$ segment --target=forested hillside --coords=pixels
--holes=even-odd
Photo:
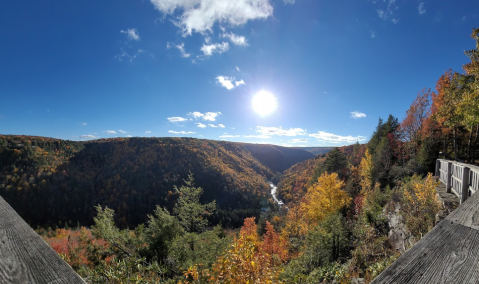
[[[242,145],[250,151],[255,158],[263,164],[268,167],[274,171],[278,172],[282,172],[297,163],[314,157],[314,155],[302,149],[288,148],[274,145],[260,144],[246,144],[246,143]]]
[[[225,226],[239,226],[246,216],[259,216],[261,207],[267,207],[270,196],[267,181],[275,173],[257,160],[268,156],[273,161],[279,161],[289,153],[286,148],[273,146],[269,147],[226,142],[181,138],[150,138],[106,139],[89,142],[75,142],[39,137],[17,136],[0,136],[0,193],[31,225],[60,226],[67,222],[71,224],[90,224],[95,213],[94,206],[98,205],[107,206],[117,211],[116,220],[121,227],[134,226],[145,221],[146,215],[152,212],[156,205],[164,206],[170,210],[178,197],[173,191],[173,186],[180,185],[190,172],[194,174],[198,186],[206,188],[201,200],[208,202],[216,199],[218,207],[217,213],[209,218],[215,223],[221,222]],[[293,149],[295,155],[289,155],[280,165],[289,167],[296,161],[309,157],[310,153]],[[268,152],[269,148],[278,150],[273,153]],[[248,148],[254,149],[254,155]],[[266,148],[266,155],[261,151]]]

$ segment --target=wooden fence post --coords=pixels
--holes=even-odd
[[[463,167],[462,184],[462,193],[461,204],[468,198],[469,184],[469,175],[470,169],[466,167]]]
[[[446,185],[446,189],[447,193],[451,193],[452,181],[451,183],[452,169],[452,164],[451,162],[447,162],[447,174]]]

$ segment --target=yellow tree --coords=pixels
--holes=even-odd
[[[405,216],[406,225],[411,232],[416,236],[420,238],[435,226],[435,214],[439,211],[440,203],[438,202],[435,187],[439,184],[434,179],[431,173],[429,173],[426,179],[422,180],[419,176],[414,175],[409,183],[405,184],[403,190],[404,196],[402,205]]]
[[[363,196],[372,186],[373,182],[372,172],[373,174],[373,168],[372,155],[370,154],[368,148],[365,153],[365,155],[361,160],[359,168],[360,180],[360,184],[363,192]]]
[[[318,182],[312,185],[305,196],[305,202],[301,205],[304,213],[310,226],[313,226],[324,219],[329,215],[334,213],[344,206],[348,205],[351,199],[343,189],[345,183],[339,179],[337,173],[331,173],[325,172],[318,178]]]
[[[244,225],[241,230],[239,238],[234,240],[229,250],[224,253],[216,262],[213,266],[213,275],[210,279],[210,283],[240,284],[271,283],[282,283],[278,278],[281,271],[279,267],[274,265],[271,261],[271,257],[260,250],[260,242],[257,233],[257,227],[253,218],[246,218]],[[268,238],[267,242],[272,241]]]

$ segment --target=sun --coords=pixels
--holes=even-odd
[[[262,90],[257,93],[256,94],[253,98],[252,103],[253,108],[255,112],[262,116],[266,116],[272,113],[276,110],[277,106],[277,101],[275,97],[270,93]]]

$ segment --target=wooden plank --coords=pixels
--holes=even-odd
[[[85,283],[81,277],[47,244],[29,226],[8,204],[1,196],[0,199],[0,283]]]
[[[449,214],[445,219],[453,222],[460,224],[464,226],[479,230],[479,194],[475,194],[470,197],[458,208]]]
[[[479,231],[445,219],[441,222],[413,247],[404,254],[395,262],[378,276],[372,283],[376,284],[381,283],[422,283],[426,284],[435,283],[479,283]]]

